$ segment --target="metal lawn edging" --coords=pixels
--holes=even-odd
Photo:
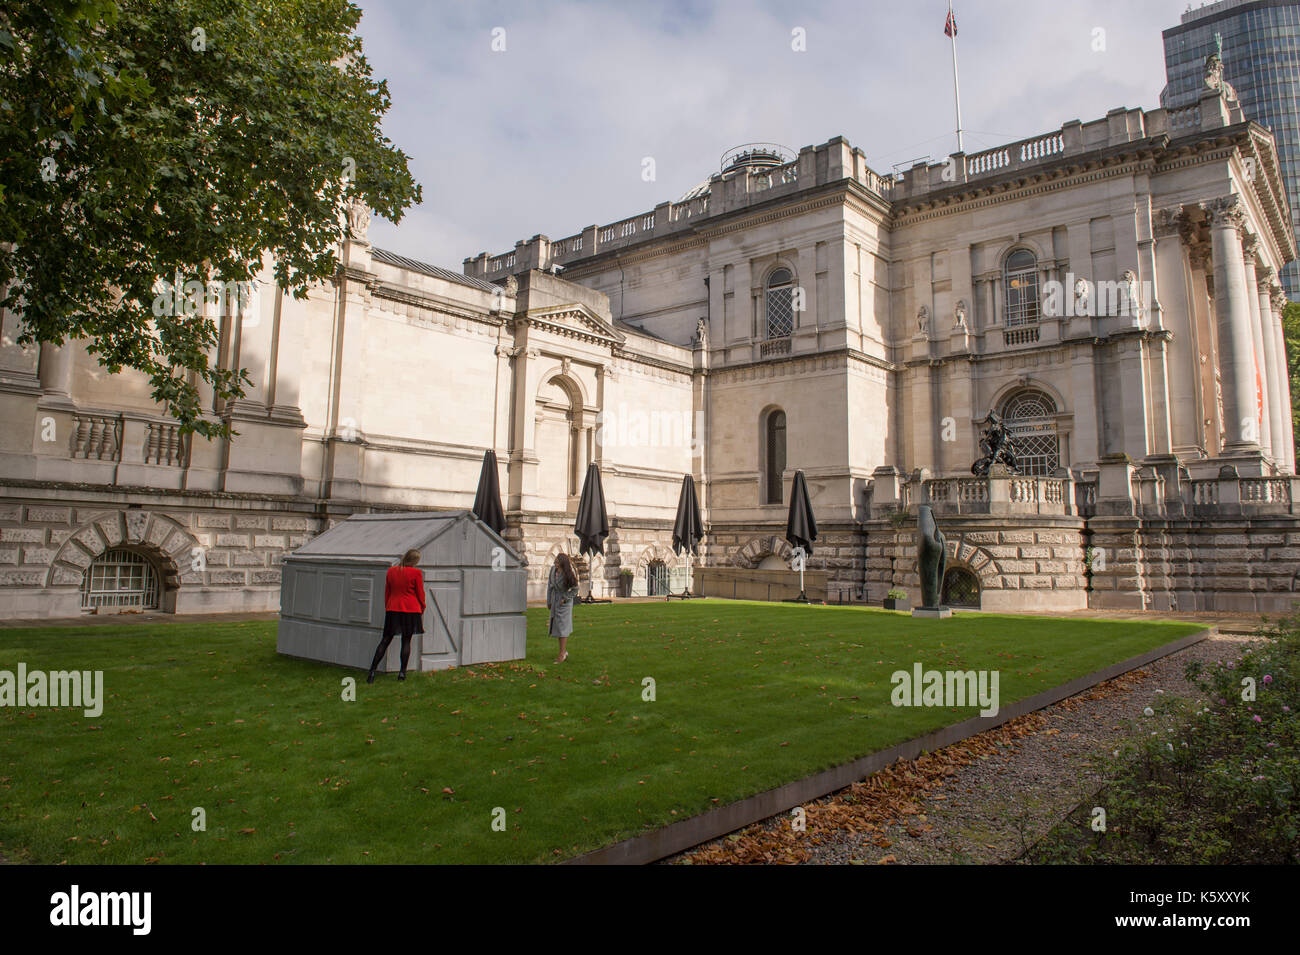
[[[947,746],[996,727],[1018,717],[1060,702],[1085,690],[1205,640],[1219,631],[1213,626],[1001,708],[995,717],[973,717],[812,775],[570,859],[565,864],[608,865],[612,864],[633,865],[655,862],[838,791],[894,763]]]

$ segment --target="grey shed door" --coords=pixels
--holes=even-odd
[[[425,632],[422,643],[423,661],[444,666],[459,665],[461,645],[461,585],[459,580],[453,581],[426,580],[426,595]]]

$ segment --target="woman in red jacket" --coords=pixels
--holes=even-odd
[[[418,550],[412,549],[405,553],[399,565],[388,568],[385,584],[385,614],[383,635],[373,658],[367,681],[373,684],[377,668],[395,635],[402,635],[400,680],[405,680],[410,653],[412,637],[415,633],[423,633],[422,616],[426,607],[424,577],[416,565],[422,556]]]

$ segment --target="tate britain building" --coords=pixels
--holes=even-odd
[[[148,609],[189,612],[277,609],[283,556],[352,513],[470,508],[485,450],[496,450],[509,539],[528,565],[530,598],[540,598],[553,555],[577,550],[572,525],[587,464],[600,466],[611,529],[604,554],[581,564],[598,597],[630,580],[636,595],[683,589],[688,558],[671,550],[672,525],[683,475],[694,475],[707,534],[694,571],[707,594],[784,595],[791,576],[784,529],[795,470],[804,471],[820,533],[807,566],[810,596],[877,605],[892,588],[919,598],[914,549],[917,506],[929,502],[948,541],[947,599],[955,606],[994,609],[1289,610],[1300,569],[1300,515],[1277,271],[1298,254],[1271,133],[1244,117],[1232,91],[1209,69],[1198,103],[1174,110],[1120,109],[1005,146],[881,176],[841,137],[793,152],[762,144],[732,151],[720,169],[678,200],[561,238],[538,234],[503,252],[466,258],[459,274],[371,246],[366,209],[354,209],[337,276],[295,301],[265,277],[250,308],[218,316],[223,336],[211,360],[248,370],[254,383],[242,400],[205,406],[239,434],[216,442],[182,434],[151,400],[142,376],[106,374],[79,344],[18,348],[16,316],[6,314],[0,356],[0,603],[7,617]],[[1018,469],[972,475],[988,413],[1001,415],[1014,443]]]

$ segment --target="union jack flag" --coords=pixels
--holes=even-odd
[[[955,38],[957,31],[955,16],[951,8],[947,15],[944,31],[945,35],[951,38]]]

